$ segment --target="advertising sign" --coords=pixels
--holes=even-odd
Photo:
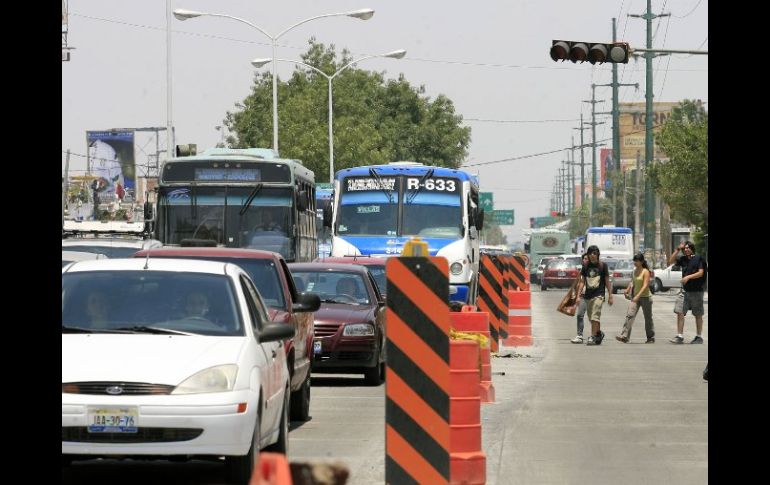
[[[119,201],[135,201],[135,188],[134,131],[128,130],[124,131],[87,131],[89,168],[96,177],[91,186],[100,203]]]

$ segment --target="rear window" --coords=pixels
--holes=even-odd
[[[634,267],[633,262],[631,261],[619,261],[615,266],[613,269],[619,269],[617,270],[624,269],[630,269]]]
[[[573,269],[575,266],[566,260],[556,260],[548,263],[547,269],[555,269],[560,270]]]

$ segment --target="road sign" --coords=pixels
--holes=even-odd
[[[492,217],[494,222],[499,225],[514,225],[514,210],[492,210]]]
[[[480,192],[479,197],[479,202],[481,209],[488,212],[493,210],[493,192]]]
[[[320,189],[331,190],[334,188],[332,183],[316,183],[316,188]]]
[[[546,216],[542,217],[534,217],[534,227],[539,228],[547,226],[556,223],[558,220],[558,218],[553,216]]]

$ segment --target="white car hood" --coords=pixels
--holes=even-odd
[[[103,381],[122,381],[177,385],[198,371],[217,365],[237,363],[240,355],[250,337],[228,337],[104,334],[64,334],[62,338],[62,382]]]

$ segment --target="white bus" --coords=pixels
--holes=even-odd
[[[610,225],[606,225],[601,227],[589,227],[586,232],[585,243],[586,250],[593,245],[597,246],[600,251],[600,258],[606,258],[628,260],[632,259],[634,251],[633,237],[633,233],[631,229],[626,227],[618,227]]]

